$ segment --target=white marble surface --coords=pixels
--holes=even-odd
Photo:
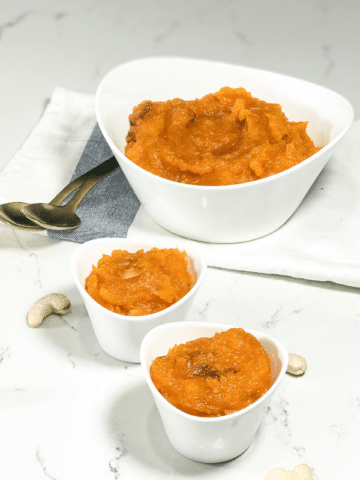
[[[360,441],[360,381],[358,371],[360,360],[360,298],[358,289],[271,276],[242,273],[210,268],[188,316],[189,320],[223,322],[266,331],[277,337],[292,352],[302,354],[308,360],[308,372],[301,378],[286,376],[270,407],[253,444],[243,456],[225,464],[213,466],[198,464],[183,458],[169,444],[139,367],[114,360],[101,351],[70,274],[69,259],[76,246],[0,225],[0,480],[91,480],[193,478],[262,480],[275,465],[292,470],[299,463],[308,463],[313,470],[315,480],[354,479],[358,474],[358,452]],[[121,62],[149,55],[178,55],[226,61],[267,69],[309,80],[336,90],[352,101],[357,119],[360,113],[359,80],[360,76],[358,24],[360,5],[357,1],[208,1],[100,1],[90,0],[51,2],[44,0],[3,0],[0,12],[0,145],[0,170],[6,165],[41,116],[44,106],[56,85],[93,94],[103,74]],[[26,312],[39,297],[52,292],[62,292],[72,300],[72,313],[62,317],[50,316],[39,329],[33,330],[26,325]]]

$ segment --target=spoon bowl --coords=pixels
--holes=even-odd
[[[68,207],[69,204],[62,206],[57,206],[45,203],[27,205],[23,208],[23,212],[27,217],[29,221],[35,222],[40,228],[65,230],[77,228],[81,222],[80,218],[76,215],[75,211]]]
[[[39,231],[44,230],[44,228],[40,226],[35,224],[29,219],[20,211],[29,204],[22,202],[9,202],[11,203],[4,204],[0,206],[0,221],[10,226],[16,227],[21,229]]]

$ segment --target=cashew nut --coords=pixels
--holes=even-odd
[[[53,293],[45,296],[38,300],[30,309],[28,315],[28,325],[33,328],[35,328],[39,326],[45,318],[47,316],[53,313],[61,315],[68,313],[70,311],[71,303],[69,299],[65,295],[58,293]]]
[[[289,358],[287,370],[287,373],[298,376],[304,374],[307,368],[307,364],[305,359],[301,356],[296,354],[289,353],[288,356]]]
[[[311,468],[306,464],[300,464],[292,471],[281,468],[275,468],[266,474],[265,480],[313,480],[313,476]]]

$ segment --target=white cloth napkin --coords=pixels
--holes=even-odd
[[[235,270],[271,274],[276,274],[318,281],[328,281],[360,288],[360,119],[353,125],[336,149],[333,156],[314,184],[299,208],[283,227],[264,238],[244,243],[225,245],[201,243],[181,238],[171,234],[160,227],[148,216],[141,206],[126,234],[128,238],[177,243],[185,248],[190,244],[203,253],[209,265]],[[15,201],[33,202],[48,201],[70,180],[87,141],[96,123],[93,96],[56,88],[52,98],[42,118],[19,151],[0,174],[0,203]]]

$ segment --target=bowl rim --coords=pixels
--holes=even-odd
[[[208,192],[211,188],[217,191],[223,190],[228,191],[236,189],[244,189],[270,182],[276,181],[277,178],[289,175],[305,165],[311,162],[330,149],[346,134],[354,120],[354,110],[350,102],[342,95],[326,87],[295,77],[278,73],[273,71],[224,62],[177,56],[149,56],[125,62],[111,69],[101,80],[96,90],[95,97],[95,113],[100,129],[111,149],[115,151],[127,165],[130,165],[150,179],[157,179],[160,183],[164,182],[169,185],[175,185],[179,188],[194,190],[203,190]],[[284,78],[297,81],[304,85],[314,86],[325,91],[337,96],[347,106],[349,113],[349,119],[346,126],[336,136],[336,137],[314,154],[296,165],[274,175],[249,182],[239,184],[210,186],[189,184],[177,182],[161,177],[146,170],[140,167],[125,156],[114,143],[108,134],[101,116],[99,104],[101,95],[105,85],[109,78],[122,68],[128,65],[144,63],[148,61],[159,61],[190,61],[210,64],[221,67],[228,66],[234,67],[263,74],[268,74],[280,78]]]
[[[87,297],[90,303],[104,313],[115,319],[136,322],[148,320],[150,321],[172,312],[187,300],[189,296],[195,293],[202,283],[206,273],[207,268],[207,264],[203,255],[195,249],[191,247],[183,248],[170,243],[162,242],[151,242],[125,238],[108,237],[90,240],[78,246],[72,254],[70,263],[72,276],[78,289]],[[150,248],[177,248],[181,251],[185,251],[190,257],[194,257],[201,262],[201,272],[192,288],[182,298],[172,305],[158,312],[147,315],[135,316],[125,315],[113,312],[107,309],[94,300],[85,289],[79,279],[76,271],[80,261],[81,256],[89,245],[105,243],[112,243],[117,242],[125,244],[127,243],[152,246]]]
[[[140,349],[140,362],[147,383],[152,393],[165,407],[170,409],[175,414],[179,415],[185,419],[200,423],[216,423],[234,419],[236,417],[241,417],[255,408],[267,399],[276,390],[283,378],[286,372],[288,364],[288,352],[282,343],[274,337],[260,331],[234,325],[209,322],[196,322],[184,321],[186,322],[165,324],[155,327],[147,333],[142,341]],[[166,400],[157,389],[151,379],[146,363],[146,356],[151,336],[157,331],[161,330],[181,328],[185,328],[187,325],[189,329],[193,327],[207,326],[219,329],[218,331],[225,331],[231,328],[243,328],[244,331],[251,334],[257,338],[259,336],[272,341],[283,355],[285,360],[283,363],[277,379],[267,392],[253,403],[243,409],[230,414],[218,417],[202,417],[188,414],[179,409]]]

